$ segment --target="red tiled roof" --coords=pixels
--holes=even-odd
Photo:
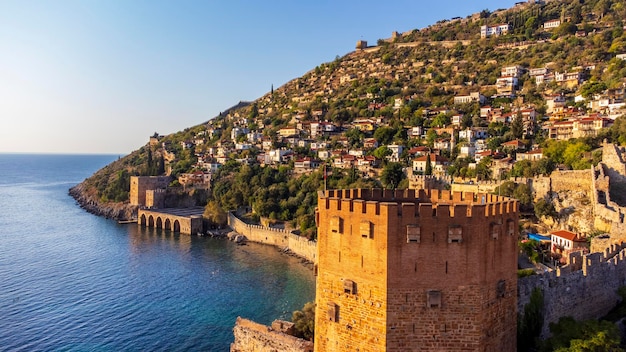
[[[519,147],[524,145],[520,140],[516,139],[511,141],[503,143],[502,144],[502,145],[509,146],[514,146]]]
[[[444,162],[442,163],[448,162],[448,159],[439,155],[434,154],[430,154],[430,158],[431,162]],[[426,161],[427,159],[427,155],[423,155],[413,160],[416,161]]]
[[[550,233],[550,235],[552,235],[565,239],[573,241],[579,241],[581,240],[577,234],[566,230],[558,230]]]

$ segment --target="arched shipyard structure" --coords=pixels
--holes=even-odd
[[[204,207],[195,207],[191,208],[168,208],[156,210],[144,209],[138,209],[138,225],[146,227],[158,228],[174,232],[178,232],[182,234],[195,234],[203,231],[203,220],[202,215],[204,211]]]

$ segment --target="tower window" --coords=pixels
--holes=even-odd
[[[504,280],[499,280],[496,287],[496,294],[498,298],[503,298],[505,297],[506,289],[506,281]]]
[[[421,237],[421,228],[417,225],[407,225],[407,243],[420,243]]]
[[[344,288],[344,293],[355,294],[356,294],[356,284],[355,282],[351,280],[345,279],[343,284]]]
[[[500,231],[501,231],[501,225],[497,223],[491,223],[490,228],[490,232],[492,239],[498,239]]]
[[[337,216],[333,216],[330,220],[330,228],[331,232],[336,233],[342,234],[343,232],[343,220],[341,217]]]
[[[339,306],[333,302],[329,302],[327,307],[328,317],[329,321],[336,322],[340,321],[339,320]]]
[[[373,225],[371,222],[367,221],[361,221],[360,226],[360,233],[363,238],[373,238]]]
[[[515,223],[513,220],[509,219],[508,221],[507,219],[507,231],[508,235],[514,235],[515,233]]]
[[[441,291],[437,290],[431,290],[427,291],[427,307],[430,308],[440,308],[442,303]]]
[[[461,243],[463,239],[462,233],[463,235],[462,227],[459,225],[454,225],[449,227],[448,234],[448,243]]]

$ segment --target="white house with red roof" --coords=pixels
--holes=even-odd
[[[539,160],[543,158],[543,153],[542,149],[535,149],[525,153],[521,153],[521,152],[516,154],[516,161],[526,160],[535,161]]]
[[[577,234],[566,230],[558,230],[550,233],[551,243],[551,252],[561,254],[565,257],[570,253],[574,251],[587,249],[588,248],[586,239],[583,238]]]
[[[429,155],[424,155],[413,160],[412,164],[414,173],[422,173],[426,170],[427,158],[431,157],[430,158],[431,166],[434,173],[444,173],[445,169],[449,163],[448,159],[439,155],[433,154]]]
[[[501,146],[506,149],[513,150],[524,150],[526,149],[526,145],[521,141],[519,139],[515,139],[507,142],[502,143]]]

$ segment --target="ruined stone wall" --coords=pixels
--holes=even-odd
[[[497,187],[501,185],[503,181],[481,181],[473,184],[463,183],[451,183],[451,191],[456,192],[464,192],[485,193],[490,193],[494,192]]]
[[[515,351],[517,284],[517,202],[489,194],[465,194],[433,190],[382,191],[378,190],[335,190],[320,194],[318,200],[318,273],[316,295],[316,351],[343,351],[350,350],[371,351],[403,351],[412,350],[429,351],[452,350],[483,351]]]
[[[317,252],[317,246],[316,242],[308,240],[307,238],[294,234],[286,230],[247,224],[236,217],[233,213],[229,213],[228,219],[228,223],[231,228],[238,233],[244,235],[249,241],[276,246],[282,249],[288,248],[293,253],[312,262],[316,262]]]
[[[418,175],[413,175],[408,178],[409,182],[409,189],[444,189],[446,185],[451,183],[452,179],[449,177],[441,177]]]
[[[620,147],[614,144],[604,143],[603,148],[602,162],[606,165],[607,169],[607,175],[611,177],[614,181],[619,182],[626,182],[626,160],[623,158],[626,153],[623,147]]]
[[[621,246],[614,245],[602,253],[594,253],[583,256],[573,257],[573,264],[561,268],[555,271],[523,278],[518,280],[518,311],[523,312],[524,306],[529,303],[531,293],[535,287],[542,289],[544,300],[544,321],[542,334],[544,338],[549,336],[549,323],[556,323],[560,317],[571,316],[577,320],[598,319],[608,313],[620,299],[616,292],[619,287],[626,285],[626,250]]]
[[[266,352],[270,351],[291,352],[313,352],[313,343],[309,341],[301,339],[295,337],[276,330],[270,327],[239,317],[238,317],[233,331],[234,335],[234,341],[231,345],[230,352]]]
[[[550,176],[552,191],[554,192],[558,192],[574,190],[582,190],[589,191],[592,186],[592,171],[588,169],[586,170],[571,170],[561,171],[557,170],[552,172]]]

